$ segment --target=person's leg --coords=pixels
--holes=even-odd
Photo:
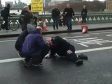
[[[8,30],[8,18],[4,18],[5,23],[4,24],[5,29]]]
[[[57,16],[56,21],[56,28],[58,29],[59,22],[59,18]]]
[[[49,47],[47,46],[46,45],[43,49],[33,54],[32,55],[32,64],[36,64],[36,65],[41,63],[43,59],[45,56],[45,54],[46,56],[49,51]]]
[[[67,16],[65,19],[66,23],[65,23],[68,29],[66,30],[69,30],[69,22],[68,24],[69,20]]]
[[[68,29],[71,30],[72,30],[72,21],[71,17],[68,17]]]
[[[56,23],[56,19],[54,17],[53,19],[53,29],[55,30]]]

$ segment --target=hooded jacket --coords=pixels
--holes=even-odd
[[[42,50],[42,49],[45,45],[45,43],[41,34],[40,35],[40,30],[32,30],[26,37],[22,47],[22,52],[25,56],[29,56],[35,53],[37,53],[37,52]]]

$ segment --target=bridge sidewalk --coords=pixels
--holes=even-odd
[[[88,24],[89,31],[93,31],[102,30],[112,29],[112,23],[104,23],[102,24]],[[9,30],[1,30],[0,33],[0,37],[14,37],[18,36],[21,32],[21,29],[19,29],[15,31]],[[67,31],[67,27],[65,26],[59,27],[59,29],[57,30],[53,30],[52,26],[48,26],[48,32],[44,32],[43,34],[48,34],[61,33],[65,33],[69,32]],[[73,28],[71,32],[81,32],[81,25],[73,25]]]

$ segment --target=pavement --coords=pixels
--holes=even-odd
[[[23,63],[22,58],[19,57],[14,47],[15,41],[17,38],[18,37],[2,38],[0,40],[0,84],[112,84],[112,79],[111,81],[112,75],[112,66],[111,68],[112,62],[112,30],[104,30],[100,31],[91,31],[86,34],[83,34],[79,32],[69,33],[64,33],[58,34],[60,36],[70,43],[75,46],[77,54],[82,53],[88,56],[88,61],[84,60],[84,65],[80,66],[76,66],[73,62],[69,62],[61,59],[54,59],[56,60],[48,59],[44,59],[41,66],[40,67],[30,68],[25,68]],[[56,34],[46,34],[48,35],[44,35],[44,37],[54,36],[58,35]]]
[[[93,31],[102,30],[107,30],[112,29],[112,24],[110,23],[103,23],[99,24],[88,24],[88,27],[89,31]],[[21,32],[21,29],[20,28],[15,31],[9,30],[1,30],[0,33],[0,37],[14,37],[18,36]],[[57,30],[53,30],[52,26],[48,26],[48,31],[47,32],[43,32],[43,34],[53,34],[57,33],[55,34],[60,33],[67,33],[68,31],[67,32],[67,27],[65,26],[59,27],[59,29]],[[81,25],[73,25],[73,28],[71,32],[81,32]]]

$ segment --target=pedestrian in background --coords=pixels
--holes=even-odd
[[[86,23],[87,14],[87,10],[86,5],[83,5],[83,8],[81,12],[82,24],[85,23]]]
[[[60,17],[60,11],[56,6],[53,10],[52,8],[52,14],[53,24],[53,28],[55,31],[55,26],[58,30],[59,21]]]
[[[70,4],[67,4],[67,6],[64,10],[63,13],[66,23],[66,24],[68,28],[67,30],[70,31],[72,30],[72,17],[75,15],[73,10],[70,6]]]
[[[3,21],[5,21],[4,25],[3,23],[2,26],[3,28],[7,30],[9,30],[8,25],[8,21],[10,14],[10,4],[6,4],[8,5],[1,11],[1,16],[3,17]]]
[[[31,10],[30,6],[25,6],[22,11],[20,16],[19,21],[21,25],[22,31],[26,30],[27,28],[27,24],[30,23],[33,17],[33,13],[32,15],[30,8]]]

